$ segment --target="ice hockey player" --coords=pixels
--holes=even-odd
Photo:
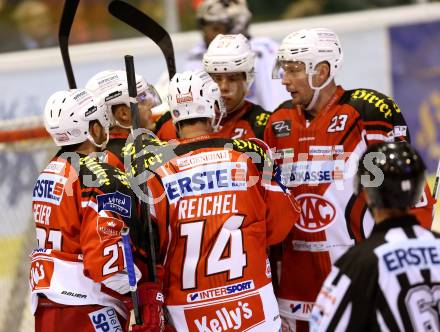
[[[282,166],[282,178],[302,206],[301,218],[285,243],[281,266],[281,278],[277,296],[281,315],[293,331],[307,331],[310,312],[323,281],[330,271],[331,264],[350,247],[370,234],[374,222],[367,208],[363,195],[355,195],[351,184],[358,158],[370,144],[378,142],[409,140],[408,129],[400,109],[391,98],[376,91],[362,88],[346,91],[335,83],[335,75],[342,65],[343,53],[338,36],[331,30],[318,28],[293,32],[284,39],[278,51],[274,74],[282,76],[282,83],[291,95],[291,99],[283,104],[271,115],[265,131],[265,140],[271,147],[275,147]],[[414,212],[418,215],[420,223],[430,228],[433,200],[427,189]]]
[[[250,101],[261,106],[268,111],[273,111],[278,105],[289,97],[283,88],[275,81],[271,79],[271,71],[278,46],[274,41],[266,37],[251,37],[248,31],[249,25],[252,15],[247,6],[246,0],[205,0],[197,7],[197,20],[204,39],[190,50],[185,66],[185,70],[196,70],[203,69],[203,56],[211,42],[219,34],[242,34],[249,39],[251,48],[256,53],[255,70],[255,79],[249,88],[246,98]]]
[[[364,241],[351,248],[336,261],[320,292],[311,315],[311,331],[439,331],[439,310],[436,295],[440,285],[440,235],[432,232],[421,226],[417,217],[410,213],[410,208],[420,200],[425,183],[425,167],[420,155],[406,142],[380,143],[368,147],[360,160],[355,180],[355,192],[362,191],[375,222],[371,235]]]
[[[60,150],[40,174],[34,187],[32,204],[38,247],[31,255],[30,282],[32,297],[32,308],[35,315],[35,330],[44,332],[97,331],[128,331],[129,317],[129,297],[125,295],[129,290],[127,274],[124,268],[124,259],[120,231],[125,225],[132,226],[136,223],[135,197],[123,173],[107,164],[101,162],[94,154],[102,149],[107,142],[109,121],[107,109],[103,101],[86,90],[58,91],[50,97],[45,107],[44,114],[45,127]],[[160,288],[153,284],[138,284],[144,322],[136,331],[160,331],[163,327],[162,302],[155,300],[161,298]],[[135,267],[137,279],[141,276],[139,270]]]
[[[220,35],[213,40],[204,56],[203,61],[204,70],[209,73],[213,80],[218,84],[227,112],[221,122],[218,133],[220,137],[236,139],[246,139],[254,137],[263,138],[265,126],[269,117],[269,113],[259,106],[244,99],[254,78],[254,66],[255,54],[250,48],[249,41],[242,34],[232,35]],[[156,133],[159,138],[166,141],[177,137],[175,126],[173,124],[172,117],[170,112],[166,112],[156,123]]]
[[[271,282],[271,274],[266,252],[267,246],[282,241],[299,215],[299,210],[294,199],[288,197],[272,179],[271,162],[262,147],[254,141],[219,138],[212,135],[219,122],[218,116],[225,112],[218,86],[205,71],[177,73],[170,83],[168,102],[172,110],[173,120],[179,133],[180,143],[174,149],[177,156],[157,169],[157,174],[147,182],[156,203],[152,215],[157,220],[161,234],[161,245],[165,271],[164,285],[166,304],[176,331],[208,331],[219,330],[256,331],[278,331],[281,325],[276,301]]]
[[[103,98],[106,104],[110,109],[110,120],[111,124],[109,141],[106,148],[107,152],[107,157],[106,162],[122,170],[125,170],[124,161],[124,155],[129,151],[131,151],[130,146],[126,146],[127,139],[132,129],[132,118],[128,90],[127,78],[125,70],[105,70],[94,75],[86,84],[87,89]],[[139,111],[141,128],[150,129],[152,125],[151,114],[152,108],[161,104],[161,99],[153,86],[145,81],[141,75],[136,75],[136,85],[138,94],[137,98]],[[154,145],[158,144],[157,140],[153,137],[144,138],[145,144]]]

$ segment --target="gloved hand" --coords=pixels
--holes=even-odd
[[[164,298],[161,289],[160,285],[156,283],[144,282],[139,284],[138,285],[138,295],[140,307],[140,313],[142,317],[143,323],[142,325],[133,325],[131,332],[165,332],[165,324],[163,307],[164,303]]]

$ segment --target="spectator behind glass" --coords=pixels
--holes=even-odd
[[[187,70],[195,70],[203,68],[202,58],[212,40],[219,34],[236,34],[241,33],[249,39],[251,48],[255,53],[256,57],[255,64],[255,79],[249,89],[246,99],[261,106],[268,111],[272,111],[289,96],[271,76],[271,67],[275,60],[278,44],[269,38],[265,37],[251,37],[248,32],[248,29],[252,15],[248,8],[246,0],[203,0],[197,8],[197,17],[198,23],[203,39],[189,51],[184,68]]]
[[[26,0],[19,4],[13,12],[12,17],[18,27],[19,33],[18,38],[22,44],[22,48],[27,49],[32,49],[55,46],[57,45],[56,32],[58,30],[48,5],[40,1],[34,0]]]
[[[17,28],[11,18],[11,12],[13,11],[15,0],[0,0],[0,52],[7,52],[19,50],[23,48],[23,46],[20,42],[17,37],[18,33]]]

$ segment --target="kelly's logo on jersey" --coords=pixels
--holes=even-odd
[[[171,202],[183,197],[211,193],[227,191],[246,190],[247,186],[246,180],[247,166],[246,162],[224,162],[220,164],[213,164],[197,167],[178,173],[167,176],[162,179],[166,192],[168,198]]]
[[[254,284],[252,280],[242,282],[226,286],[209,289],[198,292],[191,293],[187,295],[187,302],[191,303],[201,301],[208,300],[221,297],[233,295],[255,289]]]
[[[272,128],[274,133],[277,138],[279,137],[283,137],[290,136],[291,132],[291,120],[280,120],[282,121],[277,121],[272,123]]]
[[[42,173],[37,180],[33,190],[33,201],[39,201],[60,205],[61,201],[64,191],[65,185],[67,181],[67,178],[56,174]]]
[[[296,197],[297,200],[301,208],[301,219],[294,225],[299,229],[305,232],[318,232],[323,230],[329,227],[334,222],[336,215],[336,209],[333,204],[328,201],[323,197],[318,195],[312,194],[303,194]]]
[[[97,196],[98,212],[104,210],[113,212],[125,217],[131,218],[131,210],[132,204],[131,197],[117,191],[116,192],[100,195]]]
[[[238,300],[227,302],[217,303],[209,305],[205,305],[201,308],[189,308],[183,310],[189,331],[211,332],[224,331],[246,331],[255,326],[265,321],[264,312],[260,294],[254,294],[247,297],[243,297]]]

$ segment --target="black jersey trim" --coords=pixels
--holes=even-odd
[[[155,126],[154,131],[157,135],[157,133],[162,127],[165,123],[172,119],[171,113],[170,111],[166,111],[155,123]]]

